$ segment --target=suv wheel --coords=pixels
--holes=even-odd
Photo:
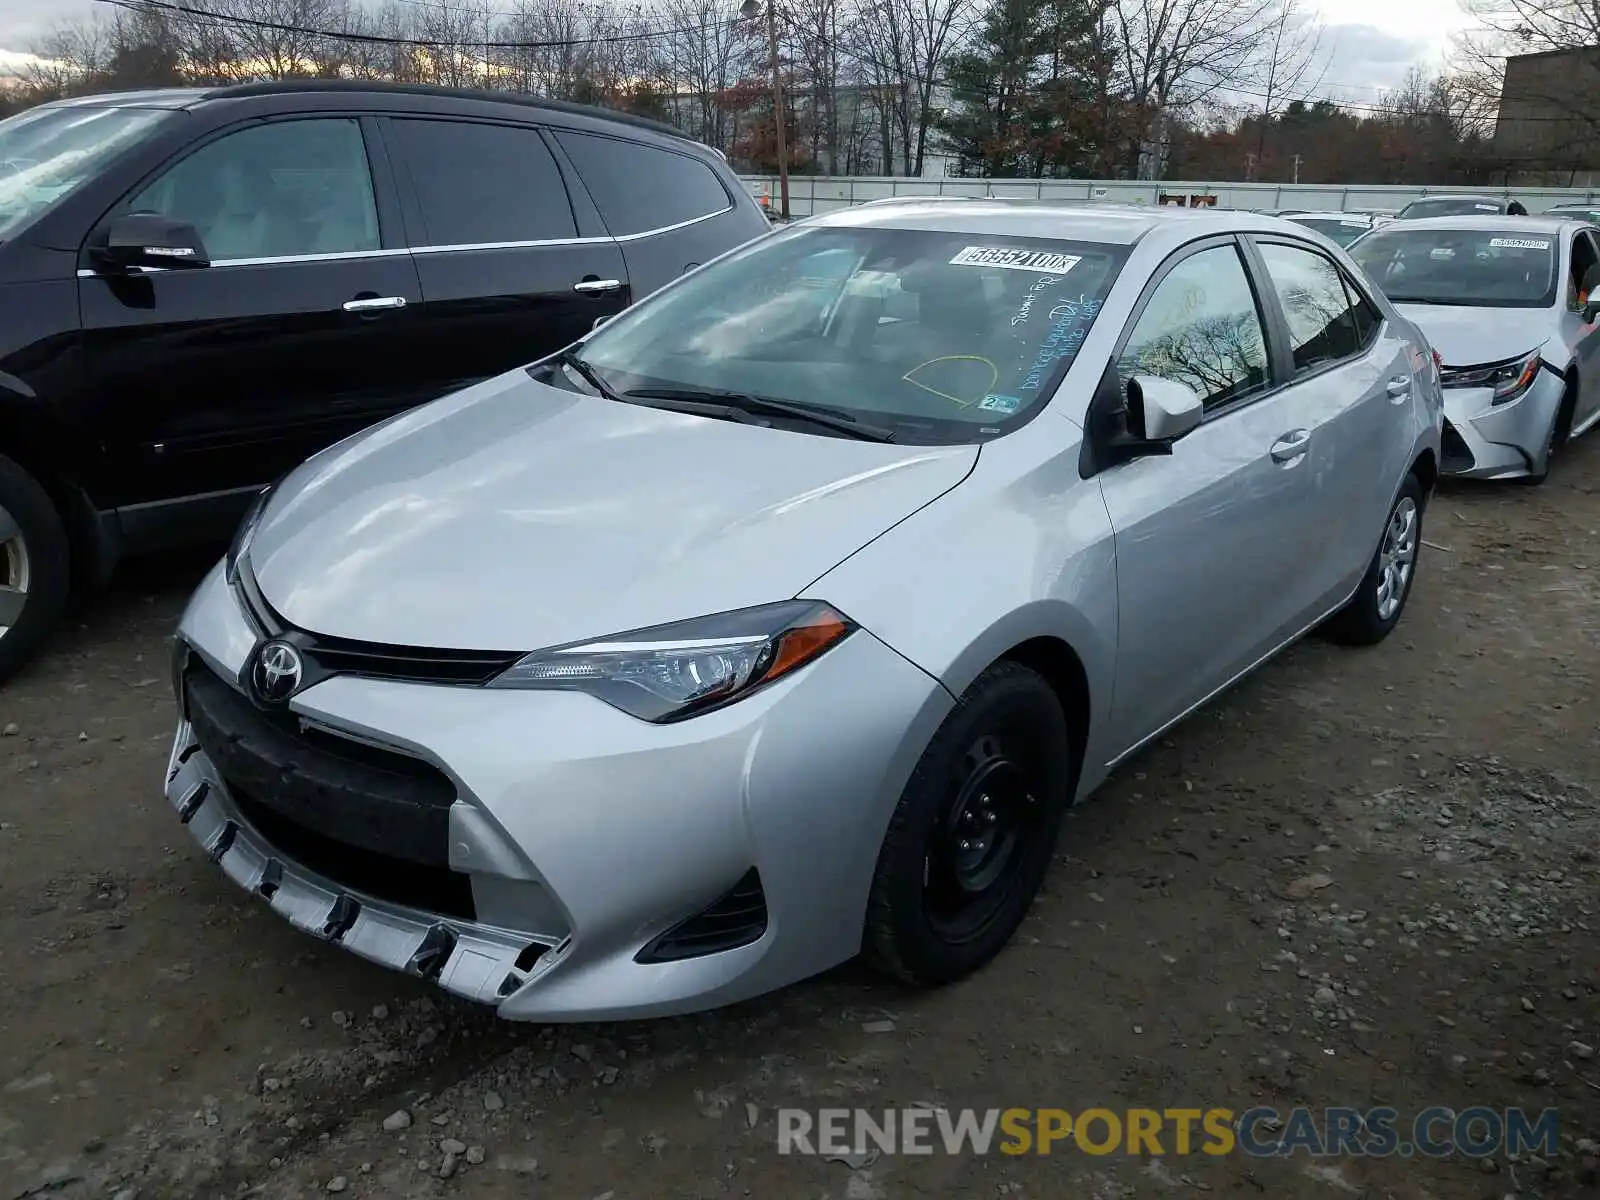
[[[32,477],[13,461],[0,455],[0,682],[10,676],[25,663],[62,613],[68,590],[69,574],[68,544],[62,523],[48,495]]]

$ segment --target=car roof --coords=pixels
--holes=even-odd
[[[1404,211],[1417,205],[1447,202],[1468,202],[1476,204],[1493,204],[1502,212],[1511,202],[1504,198],[1491,195],[1466,193],[1439,193],[1416,198],[1404,205],[1400,211]]]
[[[1231,209],[1139,205],[1092,201],[1022,200],[951,197],[929,198],[906,197],[873,201],[810,218],[806,224],[836,227],[875,227],[1025,237],[1132,245],[1154,231],[1181,230],[1191,237],[1236,232],[1304,232],[1286,219]]]
[[[1356,223],[1364,221],[1370,221],[1370,214],[1363,211],[1323,210],[1321,211],[1297,211],[1287,219],[1312,218],[1326,220],[1346,220]]]
[[[1504,213],[1411,219],[1404,222],[1385,226],[1381,232],[1388,234],[1431,230],[1429,229],[1496,232],[1500,233],[1521,232],[1557,235],[1585,227],[1589,222],[1555,217],[1511,216]]]
[[[285,80],[200,88],[179,88],[107,93],[74,99],[51,102],[54,106],[194,108],[211,102],[278,95],[332,94],[377,96],[386,95],[407,96],[510,105],[564,115],[578,116],[628,125],[681,140],[692,141],[683,131],[664,123],[609,109],[506,92],[477,89],[437,87],[431,85],[353,80]]]

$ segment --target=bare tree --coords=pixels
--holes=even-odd
[[[1196,105],[1227,84],[1248,86],[1259,80],[1263,49],[1272,45],[1272,25],[1279,15],[1281,0],[1123,0],[1108,11],[1119,62],[1120,88],[1133,115],[1137,136],[1129,139],[1125,159],[1128,172],[1137,176],[1146,142],[1159,137],[1163,123],[1177,111]]]
[[[1307,16],[1300,8],[1299,0],[1282,0],[1278,13],[1271,23],[1271,47],[1261,65],[1260,76],[1263,89],[1263,101],[1254,162],[1259,165],[1264,158],[1266,133],[1275,113],[1274,106],[1291,93],[1298,97],[1320,84],[1326,71],[1326,61],[1318,68],[1322,28],[1320,22]]]

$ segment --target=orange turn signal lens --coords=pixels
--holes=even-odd
[[[829,606],[822,605],[779,635],[775,640],[771,663],[761,675],[761,682],[770,682],[800,667],[819,656],[850,633],[853,627],[843,616]]]

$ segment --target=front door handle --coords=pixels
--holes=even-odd
[[[573,290],[580,293],[589,294],[605,293],[617,290],[622,287],[622,281],[615,279],[601,279],[590,277],[573,284]]]
[[[1272,444],[1269,451],[1274,462],[1285,464],[1298,459],[1307,453],[1311,437],[1310,430],[1298,429],[1285,434]]]
[[[1411,395],[1412,380],[1406,376],[1397,376],[1388,381],[1386,387],[1387,395],[1395,402],[1403,401]]]
[[[343,309],[348,312],[357,313],[400,309],[405,307],[407,302],[404,296],[390,296],[388,297],[368,297],[349,300],[343,304]]]

